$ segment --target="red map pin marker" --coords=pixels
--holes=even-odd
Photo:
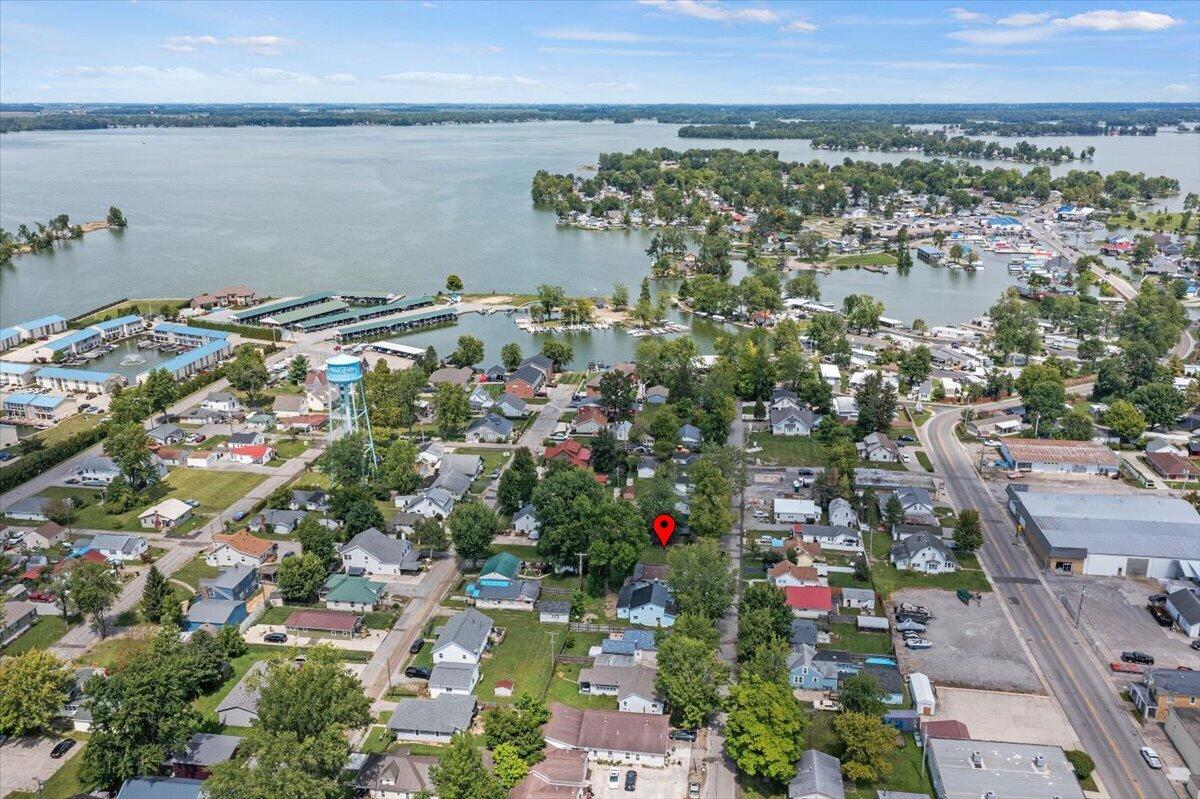
[[[653,521],[653,529],[661,545],[665,548],[676,527],[676,521],[670,514],[660,514]]]

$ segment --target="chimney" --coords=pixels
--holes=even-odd
[[[978,768],[982,768],[982,759],[981,752],[977,750],[973,750],[971,753],[970,758],[973,765]]]
[[[1036,769],[1041,770],[1045,768],[1045,763],[1046,763],[1044,755],[1037,753],[1034,758],[1034,765]]]

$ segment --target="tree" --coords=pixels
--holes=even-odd
[[[105,615],[115,602],[121,591],[120,582],[108,564],[91,561],[78,561],[71,568],[67,586],[75,606],[82,615],[90,616],[101,638],[105,638],[107,633]]]
[[[1065,384],[1060,373],[1053,366],[1033,364],[1025,367],[1017,381],[1016,387],[1027,410],[1027,414],[1037,421],[1035,428],[1041,435],[1043,424],[1048,428],[1064,415],[1066,398]]]
[[[842,770],[846,777],[856,783],[875,782],[890,775],[892,769],[891,756],[899,745],[899,735],[895,729],[876,717],[854,712],[843,712],[833,720],[833,727],[843,745]]]
[[[1095,762],[1087,753],[1077,749],[1074,749],[1063,752],[1067,759],[1071,764],[1077,778],[1082,781],[1088,780],[1095,768]]]
[[[592,454],[591,465],[596,474],[614,474],[623,461],[623,453],[619,448],[619,444],[611,431],[606,428],[600,431],[591,441],[590,448]]]
[[[788,685],[765,681],[750,675],[731,687],[726,702],[727,716],[725,728],[725,750],[743,773],[781,783],[787,782],[795,773],[795,765],[803,748],[803,736],[809,722]]]
[[[108,210],[106,219],[107,223],[110,227],[125,228],[128,224],[127,220],[120,208],[116,206],[111,206]]]
[[[573,360],[574,356],[573,348],[568,342],[557,339],[547,339],[543,344],[540,354],[552,361],[554,371],[560,371],[565,367]]]
[[[445,286],[447,291],[454,293],[458,293],[462,291],[464,287],[462,279],[456,274],[451,274],[447,276]]]
[[[644,523],[649,526],[656,517],[662,514],[675,514],[676,497],[672,480],[664,475],[656,476],[639,482],[636,494],[638,506],[642,513]]]
[[[401,495],[407,495],[413,493],[420,483],[421,479],[416,469],[417,449],[411,440],[399,437],[386,449],[380,464],[378,478],[379,483],[388,490],[395,491]]]
[[[528,772],[529,766],[519,755],[512,744],[505,743],[493,748],[493,775],[503,788],[510,789],[523,779]]]
[[[284,559],[279,565],[277,573],[277,585],[286,600],[296,602],[308,601],[316,595],[328,574],[325,564],[317,554],[305,552],[301,555]]]
[[[532,764],[541,760],[545,743],[540,727],[550,719],[550,713],[544,701],[524,691],[511,706],[500,706],[487,710],[483,715],[485,745],[494,750],[501,746],[511,746],[519,759],[528,764]]]
[[[1112,402],[1104,414],[1104,422],[1124,443],[1131,443],[1140,438],[1145,431],[1147,426],[1145,416],[1131,402],[1122,399]]]
[[[1003,361],[1010,353],[1035,354],[1039,347],[1039,332],[1036,318],[1029,306],[1010,290],[988,310],[988,314],[993,322],[991,338],[993,347]]]
[[[511,463],[501,476],[497,492],[497,498],[501,512],[511,515],[515,513],[531,500],[537,481],[537,469],[529,449],[523,446],[518,448]]]
[[[533,491],[532,500],[540,527],[540,536],[537,543],[538,553],[555,564],[576,564],[577,553],[587,551],[593,532],[594,515],[604,502],[606,489],[596,481],[592,472],[563,465],[552,465],[546,477]]]
[[[382,529],[385,525],[382,513],[377,505],[369,499],[359,499],[349,504],[342,519],[343,523],[342,533],[348,539],[365,530],[372,528]]]
[[[953,539],[957,549],[967,552],[974,552],[981,548],[984,540],[979,512],[971,507],[961,511],[956,522]]]
[[[450,542],[445,527],[439,518],[421,518],[413,526],[412,540],[416,546],[429,549],[430,558],[435,551],[444,551]]]
[[[897,398],[895,390],[890,383],[885,382],[879,372],[870,373],[856,391],[855,397],[859,408],[859,416],[854,429],[861,437],[873,432],[887,433],[891,426],[895,412]]]
[[[565,300],[565,294],[561,286],[546,284],[542,284],[537,287],[537,292],[538,302],[541,306],[546,318],[549,319],[553,318],[553,313],[554,309],[561,306]]]
[[[615,420],[627,419],[632,414],[637,394],[637,379],[621,371],[613,369],[601,375],[599,386],[601,404]]]
[[[931,352],[928,346],[922,344],[911,349],[902,354],[898,362],[899,373],[905,385],[909,387],[919,385],[930,376],[932,368]]]
[[[1106,351],[1104,343],[1100,339],[1093,337],[1089,337],[1082,340],[1078,346],[1078,355],[1082,362],[1084,372],[1090,372],[1094,370],[1098,362],[1104,355]]]
[[[877,717],[882,716],[886,709],[884,692],[874,677],[870,673],[860,672],[845,679],[839,692],[840,701],[846,711]]]
[[[523,355],[520,345],[515,342],[510,342],[501,347],[501,362],[504,368],[510,372],[515,371],[520,365],[523,359]]]
[[[307,357],[303,355],[296,355],[289,363],[287,374],[287,378],[294,386],[306,380],[310,365]]]
[[[614,310],[623,311],[628,308],[630,296],[628,287],[620,283],[614,285],[611,297],[611,303]]]
[[[310,515],[302,519],[296,529],[296,534],[301,546],[303,553],[315,555],[327,569],[340,560],[336,551],[334,544],[333,532],[319,522],[316,517]]]
[[[430,767],[430,776],[439,799],[503,799],[507,794],[505,787],[485,769],[478,749],[473,746],[469,733],[461,732],[454,734],[436,766]]]
[[[1129,399],[1141,412],[1149,428],[1172,426],[1185,409],[1183,395],[1170,384],[1162,382],[1152,382],[1140,386],[1130,394]]]
[[[588,587],[591,592],[598,595],[607,587],[617,588],[631,572],[647,542],[647,531],[643,520],[637,508],[629,503],[615,501],[610,497],[604,496],[599,503],[584,510],[581,519],[583,525],[590,526],[592,531],[588,541]]]
[[[689,637],[673,629],[661,642],[659,648],[656,687],[671,708],[672,721],[685,729],[696,729],[703,725],[708,716],[720,708],[720,689],[727,679],[727,669],[717,658],[714,646],[705,641]]]
[[[327,644],[307,649],[305,663],[298,669],[288,660],[273,660],[258,683],[260,697],[258,710],[260,727],[270,732],[295,734],[300,741],[312,739],[330,728],[342,731],[363,728],[373,721],[370,705],[358,677],[346,671],[337,651]]]
[[[61,710],[68,697],[72,672],[68,665],[46,649],[33,648],[14,656],[5,657],[0,663],[0,734],[16,737],[24,736],[45,728]]]
[[[142,614],[149,622],[158,623],[161,619],[163,602],[173,596],[173,591],[164,576],[155,565],[151,565],[147,573],[141,601]]]
[[[240,350],[232,361],[225,368],[225,375],[231,386],[247,394],[248,399],[253,400],[255,396],[269,381],[269,374],[261,351],[252,347],[247,347]]]
[[[679,444],[679,420],[671,406],[662,406],[654,415],[650,423],[649,431],[654,440],[653,448],[656,455],[662,458],[669,456]]]
[[[179,397],[179,388],[173,377],[164,369],[153,369],[148,372],[145,382],[138,388],[139,393],[144,397],[147,404],[154,413],[161,414]]]
[[[346,741],[336,729],[325,730],[315,737],[302,741],[292,732],[275,733],[254,727],[239,746],[235,758],[213,766],[204,784],[204,796],[208,799],[272,799],[276,797],[291,797],[307,799],[340,799],[344,794],[344,787],[339,779],[349,751]]]
[[[463,335],[458,338],[456,350],[449,357],[450,362],[459,367],[472,367],[483,361],[485,354],[484,342],[475,336]]]
[[[791,297],[803,297],[820,300],[820,289],[813,271],[801,271],[786,284],[786,293]]]
[[[470,407],[467,392],[456,384],[448,382],[442,382],[437,385],[434,395],[435,420],[440,434],[445,437],[465,426],[470,418]]]
[[[67,497],[49,497],[42,500],[41,513],[50,521],[63,526],[68,526],[75,516],[76,511],[74,502]]]
[[[1093,434],[1093,422],[1091,416],[1083,409],[1073,409],[1067,413],[1062,422],[1060,433],[1064,439],[1080,441],[1090,440]]]
[[[148,438],[145,431],[139,423],[128,423],[111,425],[103,444],[104,454],[111,458],[129,485],[134,487],[146,485],[158,477],[151,458]]]
[[[719,618],[729,608],[735,588],[735,579],[729,567],[728,554],[720,548],[718,542],[712,539],[703,539],[684,546],[672,548],[667,554],[668,572],[668,582],[681,612],[697,612],[711,619]]]
[[[774,640],[787,641],[790,636],[792,613],[786,602],[785,591],[769,582],[754,582],[746,587],[738,607],[738,636],[737,649],[739,662],[747,660],[762,646]]]
[[[480,559],[489,555],[492,541],[501,528],[495,513],[490,507],[479,502],[461,502],[454,508],[448,520],[450,536],[459,557],[468,561]]]
[[[689,504],[689,528],[699,537],[715,539],[730,532],[734,521],[734,515],[730,509],[731,495],[731,486],[717,466],[706,458],[702,458],[692,471],[693,489]]]
[[[367,472],[367,441],[364,433],[360,431],[343,436],[330,444],[320,458],[319,465],[335,486],[354,486],[362,483]]]
[[[217,641],[224,654],[225,659],[231,661],[246,654],[248,650],[246,643],[238,627],[234,626],[223,626],[217,635]]]

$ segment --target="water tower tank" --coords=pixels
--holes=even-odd
[[[349,355],[339,354],[326,359],[326,370],[328,382],[335,385],[346,385],[360,381],[363,377],[362,365],[358,359]]]

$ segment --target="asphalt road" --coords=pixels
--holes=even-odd
[[[1163,775],[1148,768],[1138,753],[1145,742],[1117,691],[1086,643],[1078,637],[1069,618],[1040,579],[1040,570],[1023,546],[1013,544],[1013,526],[1006,512],[991,495],[953,432],[962,411],[949,409],[934,416],[922,430],[927,449],[956,507],[979,509],[986,536],[979,558],[999,596],[1009,604],[1007,608],[1042,672],[1084,746],[1097,763],[1097,773],[1110,796],[1125,799],[1173,799],[1177,795]]]

